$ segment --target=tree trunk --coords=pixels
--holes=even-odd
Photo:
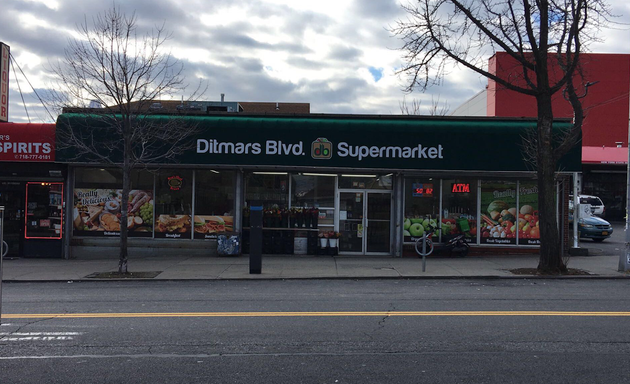
[[[123,162],[122,171],[123,185],[121,202],[120,235],[119,264],[119,273],[127,273],[128,253],[128,223],[129,195],[131,188],[131,176],[130,153],[131,149],[130,138],[130,129],[127,125],[127,121],[122,123],[126,125],[123,129],[123,143],[124,147],[123,156]]]
[[[551,105],[551,93],[537,95],[538,110],[537,135],[537,179],[539,194],[539,221],[541,243],[538,270],[543,273],[559,273],[567,271],[561,254],[560,239],[556,214],[555,170],[556,166],[554,159],[552,140],[553,140],[552,131],[553,115]]]

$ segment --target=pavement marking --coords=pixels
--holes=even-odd
[[[0,332],[0,341],[48,341],[73,340],[75,336],[82,335],[84,332]]]
[[[91,313],[27,314],[3,314],[1,318],[8,319],[58,318],[138,318],[161,317],[363,317],[376,316],[380,317],[393,316],[554,316],[577,317],[630,317],[630,312],[605,312],[599,311],[587,312],[565,311],[385,311],[363,312],[339,311],[341,312],[208,312],[154,313]]]

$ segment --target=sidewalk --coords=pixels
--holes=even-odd
[[[426,258],[426,272],[422,272],[422,260],[418,258],[364,257],[285,256],[263,255],[261,274],[249,274],[249,256],[228,257],[206,256],[188,256],[175,253],[169,254],[156,250],[155,255],[129,258],[129,272],[160,272],[155,278],[141,280],[197,280],[262,279],[318,279],[401,278],[533,278],[537,276],[513,274],[508,270],[518,268],[537,268],[538,255],[486,256],[472,256],[464,258]],[[98,279],[86,277],[94,273],[117,271],[117,258],[96,257],[89,259],[32,259],[26,258],[3,261],[3,281],[93,281]],[[568,267],[587,271],[589,276],[563,276],[559,278],[630,278],[630,274],[617,271],[619,256],[602,255],[598,256],[574,256],[569,259]]]

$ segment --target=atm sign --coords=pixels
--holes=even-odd
[[[454,193],[470,193],[470,184],[468,183],[453,183],[451,192]]]

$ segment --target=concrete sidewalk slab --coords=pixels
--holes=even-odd
[[[422,273],[422,260],[418,258],[323,256],[289,256],[263,255],[262,274],[249,274],[249,256],[228,257],[206,256],[190,256],[157,251],[154,255],[129,258],[129,272],[162,271],[159,275],[151,280],[218,280],[241,279],[308,279],[345,278],[349,279],[368,278],[476,278],[480,277],[517,278],[532,278],[532,275],[514,275],[509,270],[517,268],[536,268],[538,261],[538,255],[476,256],[461,258],[427,258],[426,271]],[[118,263],[115,257],[96,256],[89,259],[66,260],[62,259],[34,259],[26,258],[3,261],[3,281],[93,281],[97,279],[86,277],[96,272],[116,271]],[[629,273],[617,272],[618,256],[572,256],[567,266],[587,271],[590,275],[578,277],[617,278],[630,277]]]

